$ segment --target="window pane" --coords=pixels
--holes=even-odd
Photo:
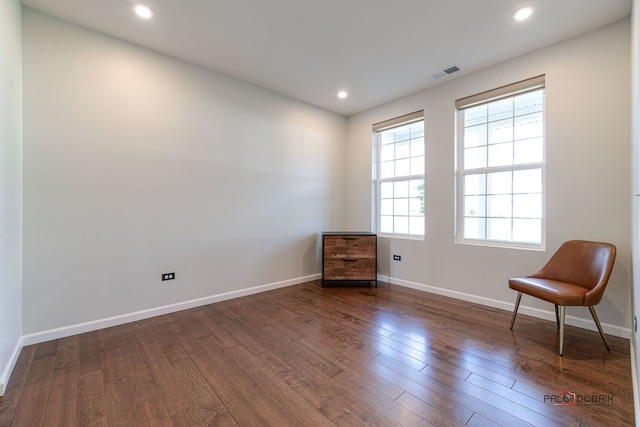
[[[487,174],[487,194],[508,194],[512,192],[512,171],[507,171],[505,172],[501,172],[491,173]]]
[[[538,111],[542,111],[543,105],[543,90],[537,90],[539,91],[531,92],[520,95],[514,97],[515,115],[522,115]]]
[[[399,127],[395,129],[395,142],[403,141],[409,139],[410,137],[410,125],[406,125],[406,126]]]
[[[381,216],[380,219],[380,232],[385,233],[393,233],[393,216]]]
[[[511,218],[487,218],[487,236],[486,238],[490,240],[509,241],[511,240]]]
[[[464,218],[464,238],[469,239],[486,239],[485,230],[485,218]]]
[[[410,171],[411,159],[406,159],[400,160],[396,160],[395,163],[395,175],[393,176],[399,177],[404,176],[408,176],[410,175]]]
[[[391,199],[384,199],[380,201],[380,214],[385,216],[389,215],[393,215],[393,200]]]
[[[409,213],[409,199],[407,198],[395,198],[394,201],[394,215],[408,215]]]
[[[424,136],[424,121],[419,121],[421,122],[417,122],[410,125],[410,135],[412,139],[415,138],[420,138]]]
[[[422,198],[410,198],[409,201],[409,215],[420,215],[424,214],[424,199]]]
[[[418,138],[416,139],[412,139],[411,142],[411,156],[423,156],[424,154],[424,139],[422,138]]]
[[[487,217],[510,218],[512,213],[512,195],[491,195],[487,197]]]
[[[388,145],[384,145],[381,147],[380,154],[380,161],[384,162],[392,160],[394,160],[394,145],[390,144]]]
[[[488,121],[496,121],[504,119],[513,117],[513,100],[510,98],[501,100],[495,101],[488,104]]]
[[[411,175],[420,175],[424,174],[424,164],[425,160],[424,156],[419,156],[417,157],[412,157],[411,160]]]
[[[464,195],[482,194],[486,194],[486,174],[473,174],[469,175],[466,175],[464,179]]]
[[[410,147],[411,141],[407,140],[395,144],[395,155],[396,159],[399,159],[406,158],[410,157]]]
[[[404,234],[408,234],[408,228],[409,226],[408,221],[408,217],[399,217],[395,216],[394,219],[394,233]]]
[[[513,200],[514,204],[513,209],[513,214],[514,218],[542,218],[542,207],[541,194],[529,194],[525,195],[514,195]]]
[[[543,138],[534,138],[532,139],[527,139],[514,142],[514,164],[538,163],[543,161]]]
[[[514,126],[514,139],[517,140],[534,138],[543,136],[542,112],[523,116],[516,118]]]
[[[464,127],[467,127],[482,123],[487,123],[487,105],[482,105],[474,107],[463,110],[464,123]]]
[[[464,149],[464,169],[473,169],[485,167],[487,166],[487,147],[479,147],[477,148]]]
[[[380,177],[384,179],[385,178],[390,178],[394,176],[394,169],[395,171],[394,165],[395,161],[390,161],[386,162],[381,162],[380,167]]]
[[[409,181],[409,196],[412,197],[418,197],[423,198],[424,196],[424,180],[413,180]]]
[[[486,145],[487,143],[487,124],[482,124],[476,126],[465,128],[464,133],[464,147],[469,148]]]
[[[485,217],[485,196],[465,196],[464,201],[464,217]]]
[[[404,198],[408,197],[409,193],[409,181],[398,181],[393,183],[394,187],[394,197],[397,198]]]
[[[540,219],[514,219],[513,224],[513,240],[516,241],[530,243],[542,243],[541,235],[542,225]]]
[[[510,142],[488,146],[489,154],[488,159],[488,165],[489,167],[510,165],[513,164],[513,144]]]
[[[395,134],[393,130],[389,130],[391,131],[384,131],[379,134],[381,145],[384,145],[393,143],[395,139]]]
[[[541,193],[542,189],[542,173],[541,169],[530,169],[526,170],[513,171],[513,193]]]
[[[414,215],[418,214],[423,215],[425,211],[425,189],[424,180],[412,180],[409,185],[410,187],[410,196],[412,199],[410,206],[410,213]]]
[[[510,141],[514,140],[513,139],[513,128],[512,119],[495,122],[489,124],[489,143],[492,144]]]
[[[425,221],[423,216],[413,216],[409,218],[409,234],[416,235],[424,235],[425,229],[425,224],[424,226]]]
[[[393,183],[391,182],[380,183],[380,197],[383,198],[393,198]]]

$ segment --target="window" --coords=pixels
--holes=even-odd
[[[457,191],[456,205],[457,219],[456,241],[462,242],[534,248],[542,248],[544,244],[544,75],[508,86],[456,101],[458,114]]]
[[[424,220],[425,204],[425,182],[424,178],[425,164],[424,119],[423,112],[419,111],[411,114],[377,124],[373,126],[375,144],[376,162],[375,172],[376,196],[375,205],[377,228],[377,233],[398,236],[420,238],[424,236],[425,224]]]

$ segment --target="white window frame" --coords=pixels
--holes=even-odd
[[[546,243],[546,131],[545,81],[543,75],[458,100],[456,102],[456,158],[455,162],[456,172],[456,186],[455,209],[456,213],[455,230],[455,242],[464,244],[537,250],[545,250]],[[510,240],[496,240],[484,238],[464,238],[464,231],[464,180],[466,175],[483,174],[495,172],[520,171],[530,169],[541,169],[541,238],[539,243],[535,243]],[[472,169],[464,169],[464,137],[465,133],[462,112],[467,109],[496,101],[513,97],[538,90],[543,90],[542,119],[543,123],[542,146],[542,160],[538,162],[515,164],[504,166],[481,167]],[[513,210],[510,219],[514,219]],[[485,220],[491,217],[485,216]],[[489,195],[485,193],[485,197]]]
[[[426,144],[423,137],[423,160],[424,162],[422,174],[412,174],[404,176],[385,178],[380,178],[381,164],[381,146],[380,133],[389,130],[419,122],[422,122],[424,127],[424,111],[419,111],[381,122],[373,125],[373,183],[372,218],[375,232],[382,237],[399,238],[418,240],[424,240],[425,232],[423,224],[423,234],[409,234],[393,232],[383,232],[380,230],[381,226],[381,198],[380,189],[382,183],[395,182],[409,180],[422,180],[424,186],[426,186],[425,172],[426,164]],[[424,224],[425,218],[425,212],[423,212],[421,218]],[[423,192],[423,203],[427,203]],[[410,219],[412,215],[408,215]]]

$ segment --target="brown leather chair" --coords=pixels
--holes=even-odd
[[[616,248],[613,244],[578,240],[572,240],[562,244],[541,270],[534,275],[522,278],[509,278],[509,287],[518,292],[511,322],[512,331],[523,292],[524,293],[555,304],[556,320],[560,332],[559,343],[559,353],[562,357],[563,351],[565,306],[588,306],[606,348],[610,350],[594,308],[601,300],[614,265],[616,253]]]

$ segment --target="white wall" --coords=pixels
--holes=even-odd
[[[395,282],[512,310],[516,293],[508,289],[507,278],[534,273],[563,241],[571,239],[587,239],[613,242],[619,249],[613,274],[604,297],[597,310],[607,332],[628,337],[630,324],[629,289],[630,275],[629,128],[630,79],[629,74],[629,21],[627,20],[472,74],[464,75],[427,90],[351,117],[348,121],[348,226],[353,229],[369,229],[371,225],[371,124],[421,109],[425,110],[425,136],[427,145],[426,186],[426,237],[424,241],[379,239],[380,274],[392,277]],[[454,244],[454,100],[541,74],[546,74],[547,251],[534,251]],[[554,318],[552,305],[524,296],[520,312]],[[591,328],[593,324],[588,309],[570,306],[567,311],[567,322]],[[390,261],[392,253],[402,255],[402,262]]]
[[[22,322],[22,151],[22,59],[21,34],[21,3],[17,0],[0,0],[0,396],[2,395],[21,348]]]
[[[25,8],[24,13],[24,261],[24,323],[25,343],[78,332],[82,323],[90,321],[89,329],[105,325],[100,320],[122,315],[113,322],[130,320],[129,314],[171,305],[193,300],[234,296],[257,286],[280,286],[315,277],[320,272],[316,236],[323,229],[340,229],[346,227],[345,188],[346,118]],[[177,280],[161,283],[161,273],[176,272]]]

